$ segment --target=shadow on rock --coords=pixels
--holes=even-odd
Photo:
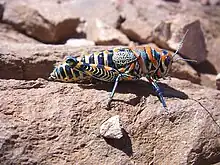
[[[137,105],[140,101],[140,100],[143,96],[145,97],[149,97],[147,96],[152,95],[157,96],[157,94],[153,89],[151,85],[147,82],[143,80],[138,80],[140,81],[132,81],[120,82],[116,90],[117,93],[131,93],[136,95],[137,97],[131,99],[127,102],[126,103],[133,105]],[[173,98],[188,99],[188,95],[187,95],[183,92],[175,89],[171,87],[166,84],[162,83],[158,83],[163,93],[164,97]],[[93,84],[79,84],[79,87],[86,89],[90,89],[105,90],[109,92],[111,92],[113,87],[113,83],[108,83],[98,82],[94,83],[93,81]],[[112,100],[115,101],[121,101],[117,99],[115,99]]]
[[[112,139],[104,138],[107,144],[111,145],[113,147],[118,149],[122,151],[127,155],[130,157],[130,155],[131,157],[133,153],[131,141],[130,137],[129,137],[127,132],[123,129],[122,128],[123,136],[121,139]]]

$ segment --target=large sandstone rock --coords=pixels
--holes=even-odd
[[[71,46],[59,45],[61,46],[37,44],[10,44],[6,43],[8,44],[1,44],[0,53],[1,56],[0,61],[1,65],[0,66],[1,67],[0,72],[0,78],[5,78],[26,79],[30,80],[31,79],[36,79],[39,77],[43,78],[47,78],[49,74],[54,67],[55,64],[58,63],[62,62],[65,56],[69,55],[80,56],[83,52],[81,48],[75,48]],[[86,47],[85,50],[87,50]]]
[[[218,90],[220,90],[220,75],[219,73],[216,77],[216,85]]]
[[[182,15],[178,15],[175,19],[169,22],[165,22],[163,21],[154,29],[153,36],[154,41],[159,45],[163,47],[168,47],[166,48],[176,50],[179,44],[183,37],[185,32],[188,30],[188,32],[184,40],[182,48],[179,51],[183,56],[189,58],[189,59],[193,59],[200,63],[206,60],[207,54],[206,45],[204,35],[201,29],[200,22],[200,21],[195,19],[186,17],[182,17]]]
[[[135,41],[141,43],[148,43],[152,41],[151,33],[153,29],[152,28],[148,23],[143,21],[139,19],[126,19],[121,25],[121,31],[125,34],[133,41]]]
[[[219,54],[220,50],[220,45],[219,47],[220,43],[220,35],[219,37],[211,41],[211,43],[209,45],[209,49],[208,58],[207,58],[215,68],[217,71],[218,72],[220,72],[220,67],[219,62],[220,64],[220,58]]]
[[[171,114],[170,118],[162,113],[163,109],[161,104],[150,86],[144,81],[130,83],[120,84],[115,95],[115,100],[112,104],[112,108],[109,112],[101,106],[103,99],[108,93],[112,85],[104,84],[92,85],[83,85],[67,83],[50,82],[40,79],[34,81],[14,80],[0,80],[0,135],[0,160],[1,164],[97,164],[135,164],[139,165],[148,164],[181,164],[185,165],[192,164],[199,165],[204,164],[209,165],[220,161],[220,149],[219,136],[220,130],[219,126],[220,122],[218,106],[220,104],[219,91],[192,84],[190,82],[177,79],[173,79],[160,84],[164,91],[169,110]],[[120,115],[127,135],[120,140],[105,141],[99,134],[99,128],[101,123],[113,115]]]
[[[188,80],[194,83],[200,84],[201,80],[199,75],[195,69],[186,62],[184,61],[177,61],[172,64],[172,69],[170,70],[170,74],[172,77],[176,77],[176,78]]]
[[[1,20],[3,15],[4,9],[4,2],[0,1],[0,22]]]
[[[3,44],[10,42],[9,44],[16,43],[39,43],[39,42],[21,33],[20,33],[13,28],[12,26],[5,24],[0,23],[0,43],[5,43]]]
[[[42,42],[49,43],[54,43],[61,42],[72,36],[77,35],[76,29],[81,21],[79,17],[75,16],[74,13],[63,5],[55,3],[51,1],[41,1],[37,0],[33,1],[30,0],[26,1],[20,0],[15,2],[15,0],[12,0],[8,2],[7,1],[3,17],[3,21],[12,25],[17,29],[22,32],[32,37],[37,39]],[[53,13],[57,10],[56,14]]]
[[[100,19],[96,19],[88,23],[87,32],[87,38],[88,40],[92,40],[98,45],[127,45],[129,44],[129,40],[126,35],[125,35],[118,30],[107,24],[101,20]]]
[[[213,88],[214,89],[218,89],[218,88],[217,84],[218,86],[216,79],[216,75],[210,74],[206,74],[208,73],[204,74],[200,74],[201,81],[201,85],[203,85],[207,87]]]
[[[74,10],[75,15],[82,17],[84,17],[87,22],[91,21],[89,20],[100,19],[107,24],[115,28],[116,26],[117,28],[120,18],[120,17],[119,13],[114,4],[114,3],[109,0],[80,0],[78,1],[70,1],[71,3],[68,2],[63,4],[67,7],[65,8],[71,8],[71,10]]]

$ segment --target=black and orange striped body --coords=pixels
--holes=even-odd
[[[99,80],[109,82],[114,82],[115,84],[110,96],[110,101],[115,93],[115,90],[119,81],[132,80],[136,80],[142,77],[146,77],[152,85],[156,92],[157,92],[161,102],[162,102],[164,108],[167,106],[163,98],[162,93],[158,85],[154,80],[157,79],[164,78],[167,74],[172,64],[172,56],[170,52],[166,50],[155,48],[148,46],[143,47],[125,48],[117,48],[96,52],[86,55],[82,56],[81,58],[77,58],[72,56],[68,56],[63,64],[57,66],[51,74],[49,79],[62,81],[67,82],[71,82],[80,81],[92,77]]]
[[[61,81],[65,81],[73,82],[77,81],[82,80],[88,76],[91,76],[100,80],[111,82],[114,82],[118,74],[125,74],[119,81],[126,80],[135,80],[147,75],[154,78],[161,78],[165,76],[168,72],[170,68],[171,63],[170,52],[157,48],[153,48],[149,46],[144,47],[124,48],[117,48],[95,52],[87,55],[81,56],[83,57],[77,59],[80,63],[77,65],[78,69],[73,67],[66,63],[62,64],[53,70],[55,74],[59,76],[51,76]],[[139,61],[138,62],[137,56],[139,56],[143,59],[144,65],[146,69],[146,73],[144,73]],[[115,74],[112,73],[114,69]]]

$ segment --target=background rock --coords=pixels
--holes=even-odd
[[[6,3],[5,13],[4,11],[3,21],[12,25],[18,30],[23,32],[32,37],[37,39],[42,42],[49,43],[54,43],[61,42],[69,37],[77,34],[76,29],[80,22],[80,18],[74,16],[71,11],[66,9],[58,4],[49,2],[40,2],[38,3],[34,1],[19,1],[15,3],[13,0]],[[52,11],[55,10],[60,12],[56,17]]]
[[[87,22],[91,21],[89,20],[100,19],[104,22],[110,26],[115,27],[119,26],[118,25],[119,18],[120,16],[116,8],[116,7],[111,1],[107,0],[81,0],[79,1],[70,1],[66,3],[63,3],[63,5],[67,8],[71,8],[69,9],[73,11],[76,16],[85,18],[86,22]]]
[[[0,0],[0,22],[1,20],[3,15],[4,9],[4,2],[1,2]]]
[[[138,19],[131,20],[127,19],[126,21],[122,23],[121,27],[120,27],[122,32],[128,36],[132,41],[135,41],[141,43],[148,43],[152,41],[151,32],[151,26],[150,28],[147,22],[144,22]]]
[[[218,90],[220,90],[220,75],[219,73],[216,77],[216,85]]]
[[[188,32],[184,40],[182,48],[179,51],[179,53],[186,57],[190,59],[193,59],[200,63],[206,60],[207,54],[205,40],[203,32],[202,32],[199,20],[198,20],[191,18],[182,17],[182,15],[179,15],[178,17],[171,22],[161,22],[155,29],[153,33],[153,37],[155,42],[159,45],[163,47],[168,47],[168,49],[172,49],[175,50],[177,49],[179,44],[183,37],[185,32],[188,30]]]
[[[201,80],[201,85],[202,85],[212,88],[217,89],[216,80],[216,75],[208,74],[200,74]]]
[[[219,53],[218,53],[220,50],[220,45],[219,47],[220,43],[220,37],[217,38],[210,43],[209,55],[207,59],[213,64],[217,72],[220,72],[220,65],[219,67],[220,60]]]
[[[4,43],[4,44],[8,42],[17,43],[39,43],[39,42],[21,33],[20,33],[17,31],[11,26],[7,24],[4,24],[0,23],[0,43]]]
[[[199,75],[198,75],[197,71],[192,68],[187,62],[183,61],[177,61],[172,64],[172,68],[170,72],[170,75],[173,77],[180,78],[178,79],[188,80],[194,83],[200,84],[201,80]]]
[[[96,19],[96,20],[91,21],[88,26],[87,37],[88,40],[92,40],[98,45],[127,45],[129,44],[129,40],[126,35],[125,35],[116,29],[108,25],[101,20],[100,19]]]

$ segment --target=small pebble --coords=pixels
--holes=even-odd
[[[115,115],[117,116],[114,116],[110,118],[101,125],[100,129],[100,133],[103,137],[108,138],[115,139],[119,139],[123,137],[122,127],[121,124],[120,120],[119,115]]]

